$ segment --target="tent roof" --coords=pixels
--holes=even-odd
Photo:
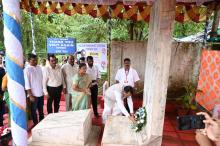
[[[70,16],[76,14],[88,14],[93,17],[115,18],[131,20],[138,21],[142,21],[149,22],[151,6],[153,4],[154,0],[114,0],[53,0],[49,1],[45,0],[32,0],[31,4],[28,0],[21,0],[21,8],[29,12],[31,12],[37,15],[40,14],[47,14],[54,13],[59,14],[63,13]],[[213,11],[216,7],[220,10],[220,2],[215,2],[212,0],[177,0],[176,9],[176,21],[181,22],[189,21],[200,22],[205,20],[208,12]],[[204,5],[197,5],[202,4]]]

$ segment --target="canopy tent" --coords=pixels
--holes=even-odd
[[[132,0],[128,1],[112,0],[58,0],[54,1],[36,0],[28,1],[30,0],[22,0],[20,4],[21,4],[21,8],[29,12],[31,12],[37,15],[40,14],[49,14],[54,13],[59,14],[63,13],[70,16],[76,14],[88,14],[93,17],[114,18],[124,19],[138,21],[142,21],[149,22],[151,6],[154,0]],[[176,16],[175,20],[179,22],[192,21],[197,22],[205,21],[208,14],[217,8],[220,9],[220,2],[216,2],[212,0],[177,0],[176,9]],[[109,13],[109,8],[111,9],[111,13]]]

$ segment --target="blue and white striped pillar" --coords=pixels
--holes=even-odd
[[[6,68],[8,75],[8,88],[10,99],[11,122],[11,128],[13,141],[13,145],[20,146],[27,146],[27,127],[26,104],[26,98],[24,89],[23,60],[23,51],[21,43],[22,39],[21,34],[21,29],[20,25],[21,21],[20,10],[20,1],[18,0],[2,0],[3,4],[3,8],[4,30],[4,43],[6,50]]]

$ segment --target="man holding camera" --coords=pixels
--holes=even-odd
[[[196,135],[196,140],[200,146],[212,146],[212,142],[210,141],[212,141],[217,145],[215,146],[220,146],[220,120],[219,116],[220,116],[219,114],[217,118],[214,114],[213,117],[209,116],[207,113],[201,112],[199,113],[197,114],[199,115],[203,115],[205,116],[205,120],[203,121],[205,124],[205,129],[197,130]],[[219,110],[218,112],[220,112]]]

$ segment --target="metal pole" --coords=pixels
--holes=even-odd
[[[109,18],[107,22],[108,28],[108,86],[110,86],[111,76],[111,45],[112,33],[111,35],[112,27],[111,14],[112,12],[110,4],[108,8],[109,14]]]
[[[31,26],[32,36],[32,43],[33,47],[32,50],[32,54],[35,54],[36,56],[36,46],[34,32],[34,28],[33,17],[31,5],[32,5],[31,2],[31,0],[29,0],[30,12],[29,14]]]

